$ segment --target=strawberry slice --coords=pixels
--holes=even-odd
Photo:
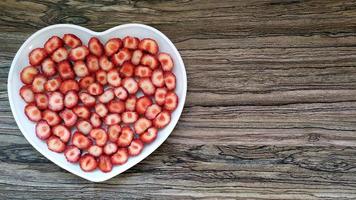
[[[75,132],[72,137],[71,142],[72,144],[80,149],[85,150],[87,149],[92,145],[92,141],[87,137],[86,136],[79,132]]]
[[[58,63],[62,61],[67,60],[68,56],[68,53],[66,49],[67,48],[61,47],[59,48],[52,53],[51,58],[54,61]]]
[[[108,71],[114,68],[114,66],[113,62],[110,61],[107,56],[101,56],[99,59],[99,65],[102,70],[107,71]]]
[[[112,125],[120,123],[121,121],[120,115],[116,113],[111,113],[113,114],[108,114],[104,119],[104,123],[107,125]]]
[[[172,70],[174,66],[173,60],[172,59],[170,55],[166,53],[159,53],[157,57],[161,65],[161,67],[163,70],[164,71],[172,71]]]
[[[64,123],[65,126],[69,127],[69,128],[74,126],[77,122],[78,117],[77,116],[73,111],[69,109],[66,109],[62,111],[59,114],[59,115],[62,119]]]
[[[120,86],[121,82],[121,77],[120,79],[119,72],[116,70],[118,69],[112,69],[108,71],[107,76],[107,81],[111,86],[116,87]]]
[[[100,157],[98,156],[102,155],[103,151],[103,148],[99,146],[95,145],[93,145],[88,148],[88,153],[95,157]]]
[[[64,106],[67,108],[72,108],[76,106],[78,104],[79,98],[76,92],[72,90],[70,91],[69,91],[65,94],[64,101]]]
[[[31,86],[27,85],[25,85],[21,87],[19,93],[22,98],[26,103],[30,103],[35,101],[35,97],[34,93],[31,88]]]
[[[149,52],[149,53],[154,55],[158,53],[159,49],[158,45],[155,40],[148,38],[144,38],[146,39],[141,40],[139,44],[138,48],[144,51]]]
[[[166,110],[171,111],[175,110],[178,104],[178,99],[177,95],[173,92],[168,92],[166,96],[164,107]]]
[[[150,77],[152,76],[152,72],[151,68],[144,66],[140,65],[135,68],[135,72],[134,72],[136,77],[143,78]]]
[[[46,53],[45,49],[41,48],[36,48],[32,50],[29,54],[29,61],[32,66],[36,66],[40,64],[41,64],[42,61],[47,57],[47,53]]]
[[[70,62],[69,63],[66,59],[65,61],[63,61],[59,63],[58,64],[58,71],[60,76],[63,80],[70,79],[74,79],[75,77],[74,71],[72,69]]]
[[[81,61],[76,61],[73,66],[74,73],[79,77],[84,77],[89,75],[89,71],[84,61],[80,60]]]
[[[73,34],[64,34],[63,39],[64,43],[68,46],[72,48],[75,48],[82,45],[82,43],[80,39],[78,37]]]
[[[80,120],[76,125],[76,126],[78,130],[79,131],[84,134],[86,135],[90,133],[90,130],[91,132],[93,128],[90,122],[84,120]]]
[[[155,87],[163,87],[165,83],[164,82],[164,78],[163,71],[161,69],[158,69],[154,70],[152,74],[151,79],[152,82]]]
[[[79,94],[79,98],[84,105],[88,107],[91,107],[95,105],[96,101],[95,97],[94,97],[91,95],[85,92],[83,92]]]
[[[150,120],[152,120],[156,118],[156,117],[162,110],[160,106],[156,104],[152,104],[151,106],[147,107],[147,109],[145,113],[145,117]]]
[[[111,155],[115,153],[116,152],[118,148],[117,144],[110,142],[108,142],[104,147],[104,153],[107,155]]]
[[[150,78],[142,78],[140,79],[138,84],[140,89],[141,89],[144,94],[149,96],[154,94],[155,93],[155,89],[156,89],[154,85],[152,83]]]
[[[174,90],[176,86],[176,79],[175,75],[171,72],[165,72],[164,75],[164,81],[166,86],[168,90]]]
[[[44,87],[47,92],[52,92],[58,90],[60,88],[62,81],[60,77],[55,77],[57,78],[53,78],[49,80],[45,83]]]
[[[98,70],[96,73],[96,78],[97,82],[98,82],[102,85],[106,85],[107,83],[107,72],[103,70]]]
[[[47,81],[46,77],[42,75],[37,75],[34,79],[32,83],[32,90],[35,94],[36,93],[44,92],[44,85]]]
[[[117,98],[121,100],[126,100],[128,96],[128,93],[124,87],[120,86],[121,87],[118,87],[114,89],[114,93]]]
[[[107,109],[108,107],[109,112],[114,113],[121,113],[125,111],[125,103],[123,101],[119,100],[114,100],[110,101],[107,105]]]
[[[112,166],[113,168],[110,157],[106,155],[101,155],[99,158],[99,162],[98,167],[102,172],[107,173],[111,171],[112,171]]]
[[[113,165],[121,165],[127,162],[128,158],[128,153],[126,148],[119,148],[116,153],[111,156],[111,161]]]
[[[55,136],[51,136],[47,141],[47,145],[49,150],[59,153],[64,152],[66,146],[65,143],[62,142],[59,138]]]
[[[51,76],[55,75],[57,70],[56,69],[57,67],[55,62],[50,58],[46,58],[42,63],[41,65],[41,69],[44,75],[48,77]]]
[[[100,117],[104,117],[108,114],[108,110],[106,106],[102,103],[99,103],[95,105],[95,111]]]
[[[142,152],[144,145],[141,140],[137,139],[134,139],[131,143],[129,147],[128,148],[128,154],[131,156],[136,156]]]
[[[117,124],[113,125],[112,125],[108,127],[108,135],[109,141],[113,142],[117,142],[119,136],[121,131],[121,126]]]
[[[79,160],[80,166],[82,170],[86,172],[90,172],[95,170],[97,168],[98,164],[96,160],[93,156],[89,154],[86,154],[82,156]]]
[[[21,81],[25,84],[31,84],[36,76],[40,73],[39,72],[37,68],[32,66],[28,66],[24,68],[20,73],[20,77]]]
[[[81,153],[80,149],[75,146],[71,145],[69,146],[67,146],[64,152],[64,154],[68,162],[75,163],[79,161],[81,154]]]
[[[164,105],[166,97],[167,91],[167,89],[165,88],[157,88],[155,94],[155,100],[156,104],[160,105],[160,106]]]
[[[100,57],[104,52],[104,47],[98,38],[94,37],[90,38],[90,39],[88,43],[88,46],[90,53],[98,57]]]
[[[43,110],[47,109],[49,101],[48,96],[45,94],[41,93],[37,93],[36,95],[35,93],[35,98],[36,106],[41,110]]]
[[[141,62],[139,62],[143,65],[145,65],[149,67],[153,70],[157,68],[159,65],[159,63],[157,59],[155,59],[157,58],[149,54],[145,54],[141,59]]]
[[[136,112],[139,114],[143,114],[145,113],[147,108],[151,105],[152,105],[152,102],[150,98],[146,96],[143,96],[139,98],[136,103]]]
[[[66,127],[62,125],[57,125],[53,127],[52,130],[53,135],[57,136],[58,137],[59,137],[62,142],[67,143],[69,141],[71,134],[70,130]]]
[[[88,93],[94,96],[96,96],[101,95],[104,91],[102,85],[101,85],[98,83],[92,83],[92,85],[91,83],[87,89]]]
[[[105,55],[110,57],[111,56],[117,52],[121,47],[122,46],[122,42],[121,39],[117,38],[113,38],[109,40],[108,40],[105,45],[104,50],[105,48]]]
[[[57,49],[63,46],[63,42],[62,39],[57,36],[52,36],[52,37],[48,39],[44,45],[44,48],[47,53],[47,54],[51,54]]]
[[[139,64],[143,55],[143,52],[140,50],[137,50],[133,51],[131,60],[132,64],[136,65],[140,65]]]
[[[153,121],[153,126],[157,128],[163,128],[170,122],[171,118],[170,113],[167,111],[162,111],[161,113],[157,115],[157,116]]]
[[[45,110],[42,114],[43,117],[41,118],[44,120],[52,127],[59,124],[61,121],[61,119],[56,112],[49,110]]]
[[[152,142],[156,139],[158,131],[158,129],[154,127],[152,127],[147,130],[147,131],[140,135],[140,140],[145,143],[148,144]]]
[[[102,103],[107,103],[113,99],[115,98],[114,95],[113,89],[109,89],[107,90],[102,94],[98,97],[98,101]]]
[[[135,122],[134,127],[134,129],[137,134],[141,134],[146,131],[146,130],[152,126],[152,122],[149,120],[143,117],[139,119]]]
[[[51,136],[51,129],[49,125],[45,120],[43,120],[39,121],[36,125],[36,129],[35,127],[36,131],[35,130],[36,134],[36,135],[39,139],[44,140],[45,140]]]
[[[95,139],[95,141],[96,145],[101,146],[101,147],[105,145],[108,139],[108,138],[107,134],[104,129],[100,128],[95,128],[90,131],[90,137],[94,139]]]
[[[64,98],[62,93],[58,92],[53,92],[49,95],[48,102],[48,108],[53,111],[59,111],[63,109],[64,107]]]
[[[85,46],[80,46],[75,48],[74,48],[70,50],[69,57],[70,60],[73,61],[84,60],[89,53],[89,51],[87,47]]]
[[[132,140],[133,140],[134,136],[134,132],[132,131],[130,127],[126,126],[127,127],[123,127],[120,135],[117,141],[117,145],[120,147],[126,147],[130,145]]]
[[[133,76],[135,67],[131,62],[127,61],[126,62],[125,61],[120,69],[120,73],[122,77],[131,77]]]
[[[123,38],[123,47],[126,48],[133,50],[137,49],[138,47],[139,42],[140,42],[138,38],[129,36],[125,36],[127,37]]]
[[[89,85],[95,82],[95,78],[92,76],[88,76],[81,78],[79,81],[79,85],[81,89],[86,89],[90,86]]]
[[[92,113],[90,118],[90,122],[94,128],[96,128],[100,127],[102,123],[100,117],[97,113]]]
[[[73,108],[73,112],[79,117],[83,119],[89,119],[90,115],[90,112],[88,108],[84,106],[77,106]]]
[[[125,48],[122,49],[117,53],[113,55],[111,59],[113,63],[115,66],[119,66],[124,65],[122,64],[126,61],[129,61],[131,58],[131,54],[130,50],[129,50]]]
[[[127,111],[123,113],[122,114],[121,116],[123,123],[128,124],[136,122],[139,116],[136,112],[131,111]]]
[[[32,104],[28,104],[25,108],[25,113],[26,115],[29,119],[30,120],[34,122],[37,122],[41,120],[41,112],[37,107]]]
[[[129,94],[136,94],[136,93],[138,89],[138,85],[135,79],[130,77],[129,78],[125,78],[122,80],[122,84],[124,88],[128,91]]]
[[[135,111],[136,107],[137,97],[135,95],[131,95],[133,96],[128,97],[125,103],[125,106],[126,110],[131,111]]]
[[[78,81],[72,80],[66,80],[62,82],[59,89],[62,94],[65,94],[70,91],[74,91],[78,92],[79,90],[79,86],[77,82]]]
[[[98,71],[100,67],[99,64],[99,60],[96,56],[89,54],[86,58],[86,64],[88,68],[89,72],[92,72],[90,73]]]

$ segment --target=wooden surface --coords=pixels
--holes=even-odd
[[[131,1],[62,1],[58,3],[51,1],[6,1],[0,1],[0,199],[51,199],[55,198],[86,199],[116,199],[120,198],[177,199],[207,198],[214,199],[356,199],[356,3],[352,1],[304,1],[300,0],[240,1],[235,0]],[[18,129],[11,113],[7,97],[6,84],[9,67],[16,52],[25,39],[40,28],[57,23],[74,23],[100,32],[114,26],[130,22],[143,23],[156,27],[170,38],[180,51],[186,66],[188,78],[188,91],[186,105],[179,123],[170,137],[159,149],[141,163],[121,175],[103,183],[90,183],[61,169],[46,159],[30,146]]]

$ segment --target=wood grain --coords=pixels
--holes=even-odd
[[[49,199],[53,197],[77,199],[136,198],[159,199],[322,199],[355,199],[356,111],[356,2],[351,1],[255,0],[247,1],[237,0],[215,1],[211,0],[151,1],[51,1],[43,0],[34,2],[26,0],[20,1],[6,0],[0,2],[0,183],[0,199]],[[186,105],[179,123],[170,137],[155,153],[138,165],[123,174],[104,183],[96,184],[87,182],[56,167],[33,149],[20,133],[12,116],[7,98],[6,83],[10,64],[20,45],[36,30],[55,23],[74,23],[100,32],[116,25],[127,23],[143,23],[156,27],[168,36],[179,49],[185,63],[188,77],[188,92]]]

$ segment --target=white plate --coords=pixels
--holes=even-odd
[[[125,171],[138,163],[149,155],[159,147],[167,138],[173,130],[178,121],[184,106],[186,96],[187,84],[187,80],[185,68],[182,58],[174,45],[165,35],[156,29],[146,25],[136,24],[128,24],[117,26],[103,32],[95,32],[79,26],[67,24],[59,24],[46,27],[38,31],[28,38],[18,51],[12,63],[9,74],[8,81],[8,93],[11,109],[18,126],[25,137],[35,149],[37,149],[40,153],[59,166],[72,173],[88,180],[95,182],[99,182],[107,180]],[[46,143],[42,141],[35,136],[35,123],[28,120],[24,113],[25,103],[19,95],[19,90],[22,85],[19,75],[21,70],[25,67],[29,65],[28,54],[32,49],[43,46],[47,39],[54,35],[61,37],[66,33],[72,33],[80,37],[85,45],[91,37],[96,35],[102,42],[106,42],[109,38],[116,37],[122,38],[127,35],[135,36],[141,39],[147,37],[155,39],[159,46],[159,51],[169,53],[172,57],[174,61],[174,73],[177,79],[177,85],[175,91],[179,98],[179,104],[176,110],[172,113],[171,122],[163,129],[159,130],[157,139],[152,143],[145,146],[141,154],[135,157],[131,157],[126,164],[119,166],[115,166],[112,171],[108,173],[104,173],[98,170],[91,172],[85,172],[81,170],[78,164],[71,164],[67,162],[63,154],[56,153],[48,150]]]

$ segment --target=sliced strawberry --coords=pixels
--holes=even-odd
[[[94,37],[90,38],[90,39],[88,43],[88,46],[90,53],[98,57],[100,57],[104,52],[104,47],[98,38]]]
[[[66,61],[61,61],[63,62],[58,63],[58,71],[60,76],[63,80],[70,79],[74,79],[75,77],[74,71],[72,69],[70,62]]]
[[[117,52],[121,47],[122,46],[122,42],[121,39],[117,38],[113,38],[109,40],[106,43],[104,49],[105,47],[105,52],[106,56],[111,56]]]
[[[115,66],[121,66],[125,61],[129,61],[131,58],[131,54],[130,50],[129,50],[125,48],[123,49],[122,49],[117,53],[112,56],[111,60]]]
[[[128,158],[128,153],[126,148],[119,148],[116,153],[111,156],[111,160],[112,164],[117,165],[121,165],[127,162]]]
[[[61,47],[59,48],[53,52],[52,56],[51,54],[51,59],[56,62],[58,63],[62,61],[67,60],[68,56],[68,53],[66,49],[67,48]]]
[[[152,76],[152,72],[151,68],[141,65],[140,65],[136,67],[135,70],[135,76],[141,78],[151,77]]]
[[[82,156],[79,160],[80,166],[83,171],[88,172],[94,171],[97,167],[98,166],[98,162],[96,160],[93,156],[89,154],[86,154]]]
[[[74,73],[79,77],[84,77],[89,75],[89,71],[84,61],[80,60],[81,61],[76,61],[73,66]]]
[[[152,83],[150,78],[141,78],[138,83],[139,87],[145,95],[149,95],[149,96],[154,94],[155,93],[155,89],[156,89],[154,85]]]
[[[166,53],[159,53],[157,57],[160,63],[163,70],[166,71],[172,71],[172,70],[174,66],[173,60],[172,59],[170,55]]]
[[[121,114],[123,115],[121,115],[123,123],[128,124],[136,122],[139,116],[136,112],[131,111],[127,111],[123,113]]]
[[[78,117],[77,116],[73,111],[69,109],[66,109],[62,111],[59,114],[59,115],[62,119],[64,123],[65,126],[69,127],[69,128],[74,126],[77,122]]]
[[[102,155],[103,151],[103,148],[99,146],[95,145],[93,145],[88,148],[88,153],[94,156],[95,157],[100,157],[98,156]]]
[[[102,103],[107,103],[116,97],[114,95],[113,89],[109,89],[107,90],[102,94],[98,97],[98,101]]]
[[[134,73],[135,66],[131,63],[131,62],[127,61],[126,62],[125,61],[120,69],[120,72],[121,76],[126,77],[132,77]]]
[[[62,152],[64,152],[66,146],[65,143],[62,142],[59,138],[55,136],[51,136],[47,141],[47,145],[49,150],[59,153]]]
[[[114,113],[121,113],[125,111],[125,103],[123,101],[119,100],[114,100],[110,101],[107,105],[109,112]]]
[[[101,95],[104,91],[102,85],[101,85],[98,83],[92,83],[92,85],[91,83],[87,89],[88,93],[94,96],[96,96]]]
[[[25,85],[21,87],[19,93],[22,98],[26,103],[30,103],[35,101],[35,96],[33,91],[32,90],[31,86],[27,85]]]
[[[94,97],[91,95],[85,92],[83,92],[79,94],[79,98],[84,105],[88,107],[91,107],[95,105],[96,101],[95,97]]]
[[[98,70],[96,73],[96,78],[97,82],[98,82],[102,85],[106,85],[107,83],[107,72],[103,70]]]
[[[28,104],[25,108],[25,110],[24,108],[26,116],[30,119],[28,120],[30,120],[34,122],[37,122],[41,120],[41,112],[36,106],[32,104]]]
[[[100,117],[97,113],[92,113],[90,118],[90,122],[94,128],[96,128],[100,127],[102,123]]]
[[[157,128],[162,128],[169,124],[169,123],[171,119],[170,113],[167,111],[162,111],[161,113],[157,115],[157,116],[153,121],[153,126]]]
[[[135,111],[136,107],[137,97],[135,95],[131,95],[133,96],[128,97],[125,103],[125,106],[126,110],[131,111]]]
[[[108,127],[108,136],[110,141],[113,142],[117,142],[119,136],[121,131],[121,126],[117,124],[113,125],[112,125]]]
[[[152,102],[150,98],[146,96],[143,96],[139,98],[136,103],[136,112],[139,114],[144,114],[149,106],[152,105]]]
[[[135,131],[137,134],[141,134],[147,130],[148,128],[152,126],[152,121],[147,119],[143,117],[139,119],[135,122],[134,127]]]
[[[165,84],[168,90],[174,90],[176,86],[176,79],[175,75],[171,72],[165,72],[164,74],[164,78]]]
[[[164,105],[166,97],[167,91],[167,89],[165,88],[157,88],[155,94],[155,101],[158,105],[162,105],[160,106]]]
[[[60,77],[56,77],[56,78],[51,79],[46,82],[44,86],[44,87],[47,92],[51,92],[56,91],[60,88],[62,81]]]
[[[49,101],[48,96],[45,94],[41,93],[37,93],[36,95],[35,93],[35,98],[36,106],[41,110],[43,110],[47,109]]]
[[[62,125],[57,125],[53,127],[52,130],[53,135],[57,136],[58,137],[59,137],[62,142],[67,143],[69,141],[71,134],[70,130],[66,127]]]
[[[50,58],[46,58],[42,63],[41,65],[41,69],[44,75],[48,77],[51,76],[55,75],[57,70],[56,69],[57,67],[55,62]]]
[[[72,163],[75,163],[79,161],[81,154],[81,153],[80,149],[75,146],[71,145],[69,146],[67,146],[64,152],[64,154],[67,160],[68,161]]]
[[[130,127],[126,126],[127,127],[123,127],[120,135],[118,139],[117,144],[120,147],[126,147],[130,145],[132,140],[133,140],[134,136],[134,132],[132,131]]]
[[[25,84],[31,84],[36,76],[40,73],[39,72],[37,68],[32,66],[28,66],[26,67],[21,71],[20,75],[21,81]]]
[[[45,77],[42,75],[37,75],[34,79],[32,83],[32,90],[35,94],[36,93],[44,92],[44,85],[47,81],[46,77]]]
[[[133,50],[137,49],[138,47],[139,42],[140,42],[138,38],[129,36],[125,36],[127,37],[123,38],[123,47],[126,48]]]
[[[50,126],[54,127],[52,126],[58,125],[61,121],[61,119],[56,112],[49,110],[45,110],[42,114],[43,117],[41,118],[44,119]]]
[[[95,105],[95,111],[100,117],[104,117],[108,114],[108,110],[106,106],[102,103],[99,103]]]
[[[48,108],[53,111],[59,111],[63,109],[64,107],[64,98],[62,93],[58,92],[53,92],[49,95],[48,102]]]
[[[49,125],[45,120],[43,120],[39,121],[36,125],[36,135],[39,139],[44,140],[45,140],[51,136],[51,129]]]
[[[75,91],[71,90],[72,91],[68,91],[65,95],[64,100],[64,106],[67,108],[71,108],[75,107],[78,103],[79,99],[78,95]]]
[[[84,60],[89,53],[89,51],[87,47],[85,46],[80,46],[75,48],[74,48],[70,50],[69,57],[69,59],[73,61]]]
[[[143,65],[145,65],[149,67],[153,70],[156,69],[159,65],[159,63],[157,59],[155,59],[157,58],[149,54],[145,54],[141,59],[141,62],[139,62]]]
[[[76,126],[78,130],[79,131],[84,134],[86,135],[90,133],[90,132],[93,128],[90,122],[84,120],[80,120],[76,125]]]
[[[101,146],[101,147],[105,145],[108,139],[108,138],[107,134],[104,129],[100,128],[95,128],[90,131],[90,137],[94,139],[95,139],[95,141],[96,145]]]
[[[154,55],[158,53],[159,49],[158,45],[155,40],[148,38],[144,38],[146,39],[141,40],[139,44],[138,48],[144,51],[149,52],[149,53]]]
[[[57,49],[63,46],[63,42],[62,39],[57,36],[52,36],[52,37],[48,39],[44,45],[44,48],[47,53],[47,54],[51,54]]]
[[[73,34],[64,34],[63,39],[64,43],[68,46],[72,48],[75,48],[82,45],[82,43],[80,39],[78,37]]]
[[[137,139],[134,139],[131,143],[129,147],[128,148],[128,154],[131,156],[136,156],[140,154],[142,152],[144,145],[141,140]]]
[[[164,107],[166,110],[171,111],[175,110],[178,104],[178,96],[173,92],[168,92],[166,96]]]
[[[140,50],[137,50],[133,51],[131,60],[132,64],[136,65],[140,65],[139,64],[143,55],[143,52]]]
[[[73,108],[73,112],[79,117],[83,119],[89,119],[90,115],[90,112],[88,108],[84,106],[77,106]]]
[[[89,148],[92,144],[92,141],[87,137],[81,133],[79,132],[75,132],[72,137],[71,142],[72,144],[80,149],[84,150]]]
[[[113,62],[110,61],[107,56],[101,56],[99,59],[99,65],[102,70],[107,71],[112,70],[110,69],[114,68],[114,66]]]
[[[98,71],[100,67],[99,64],[99,60],[96,56],[89,54],[86,58],[86,64],[89,71],[90,72],[94,72]]]
[[[160,106],[156,104],[152,104],[151,106],[147,107],[147,109],[145,113],[145,117],[150,120],[152,120],[156,118],[156,117],[162,110]]]
[[[128,95],[128,93],[124,87],[120,86],[121,87],[118,87],[114,89],[114,93],[117,98],[121,100],[123,100],[127,99]]]
[[[120,79],[119,72],[118,73],[117,69],[110,69],[112,70],[108,71],[107,76],[107,81],[111,86],[116,87],[120,86],[121,82],[121,77]]]
[[[106,155],[101,155],[99,158],[99,162],[98,167],[102,172],[107,173],[111,171],[112,171],[112,166],[113,168],[110,157]]]
[[[163,71],[161,69],[157,69],[153,71],[151,78],[152,82],[155,87],[163,87],[165,83],[164,82],[164,78]]]
[[[95,82],[95,78],[92,76],[88,76],[81,78],[79,81],[79,85],[81,89],[86,89],[90,86],[89,85]]]
[[[110,142],[108,142],[104,147],[104,153],[107,155],[111,155],[115,153],[116,152],[118,148],[117,144]]]
[[[148,144],[152,142],[156,139],[158,131],[158,129],[154,127],[152,127],[147,130],[147,131],[140,135],[140,140],[145,143]]]
[[[59,89],[62,94],[66,94],[69,91],[77,91],[75,92],[79,91],[79,86],[77,82],[78,81],[72,80],[66,80],[62,82],[61,85]]]
[[[136,94],[136,93],[138,89],[138,85],[135,79],[130,77],[129,78],[125,78],[122,80],[122,84],[124,88],[128,91],[129,94]]]
[[[33,49],[29,54],[29,61],[32,66],[36,66],[40,64],[41,64],[42,61],[47,57],[47,53],[46,53],[45,49],[41,48],[35,48],[37,49]]]
[[[108,114],[104,119],[104,123],[107,125],[112,125],[117,124],[121,122],[121,118],[119,114],[115,113],[111,113],[113,114]]]

